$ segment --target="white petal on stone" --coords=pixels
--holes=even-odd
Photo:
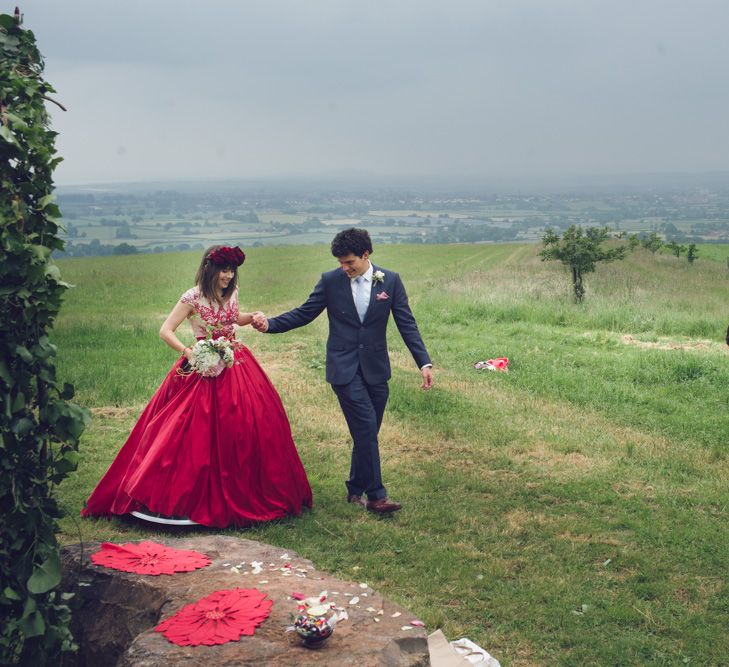
[[[362,593],[360,594],[364,597],[366,597],[369,595],[366,593]]]
[[[368,584],[366,583],[360,583],[359,586],[361,588],[366,589],[368,588]]]
[[[413,628],[413,627],[409,625],[405,625],[401,627],[401,630],[412,630]]]
[[[284,553],[280,558],[284,560],[291,560],[291,557],[287,554],[289,553]]]
[[[316,616],[322,616],[326,614],[329,610],[329,605],[319,605],[310,607],[307,611],[309,615]]]
[[[379,617],[375,616],[374,619],[375,622],[379,623],[381,619]]]
[[[230,563],[225,563],[221,566],[226,567],[230,567]]]
[[[396,618],[400,616],[401,616],[401,612],[396,612],[391,615],[392,618]]]
[[[332,591],[331,594],[334,595],[339,595],[339,592],[337,591]]]
[[[240,570],[238,569],[239,568],[234,566],[230,568],[230,571],[235,574],[240,574]]]
[[[334,608],[339,611],[344,611],[345,609],[344,607],[338,606]]]
[[[261,584],[265,584],[269,583],[268,580],[262,580],[257,583]]]
[[[381,609],[376,613],[379,615],[384,615],[384,611],[385,610]]]
[[[366,611],[371,612],[377,612],[377,610],[376,609],[372,607],[368,607],[366,610]]]
[[[359,597],[355,596],[349,600],[349,604],[352,605],[356,605],[359,601]]]
[[[346,610],[342,610],[339,614],[338,616],[338,620],[346,620],[349,618],[348,614]]]
[[[352,593],[344,593],[344,595],[348,597],[352,596]]]

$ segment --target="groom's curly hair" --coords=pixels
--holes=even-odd
[[[372,243],[368,231],[361,228],[350,228],[339,232],[334,238],[331,244],[331,252],[334,257],[342,257],[353,254],[361,258],[366,250],[371,255],[373,252]]]

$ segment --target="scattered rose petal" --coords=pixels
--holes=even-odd
[[[307,609],[307,613],[311,616],[322,616],[326,614],[330,609],[329,605],[319,605],[317,606],[312,606]]]
[[[225,563],[224,562],[223,567],[229,567],[230,565],[230,563]]]
[[[377,611],[376,609],[372,607],[368,607],[366,610],[366,611],[370,612],[374,612],[373,613]]]
[[[368,588],[368,584],[366,583],[360,583],[359,586],[361,588],[366,589]]]
[[[392,618],[396,618],[400,616],[401,616],[401,612],[396,612],[391,615]]]
[[[356,597],[352,597],[349,602],[350,605],[356,605],[359,601],[359,597],[355,596]]]
[[[384,615],[384,610],[380,609],[377,613],[379,615]]]
[[[261,584],[265,584],[269,583],[268,580],[261,580],[257,583]]]
[[[422,621],[415,619],[417,620],[412,620],[410,621],[410,625],[420,627],[424,627],[425,625]]]
[[[287,552],[280,557],[283,560],[291,560],[291,558],[288,554]]]
[[[375,622],[379,623],[381,619],[379,617],[375,616],[374,619]]]
[[[401,630],[405,631],[408,630],[412,630],[413,628],[413,627],[409,625],[405,625],[401,627]]]
[[[235,566],[234,566],[230,568],[230,571],[235,574],[240,574],[240,570]]]

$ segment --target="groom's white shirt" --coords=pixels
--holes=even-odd
[[[364,279],[365,284],[364,295],[364,307],[366,312],[369,305],[371,294],[373,268],[372,263],[368,261],[369,265],[367,270],[362,276]],[[350,279],[353,298],[356,305],[357,276]]]

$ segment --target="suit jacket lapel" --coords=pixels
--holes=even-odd
[[[352,317],[359,323],[359,316],[354,301],[351,282],[350,278],[342,271],[340,282],[341,299],[343,304],[345,304],[345,312],[349,312]]]

